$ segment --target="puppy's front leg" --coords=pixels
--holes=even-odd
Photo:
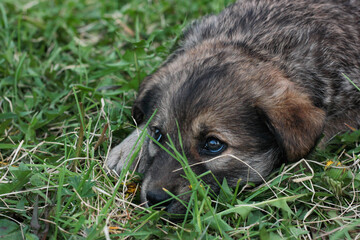
[[[131,152],[132,149],[136,150],[136,149],[141,141],[139,140],[138,144],[134,147],[137,140],[140,136],[143,131],[147,130],[142,128],[144,128],[145,124],[142,124],[136,129],[125,139],[118,145],[111,150],[107,159],[106,164],[109,168],[115,170],[119,175],[122,170],[127,165],[131,158],[131,154],[134,154],[135,151]],[[147,145],[150,139],[145,135],[145,139],[141,149],[138,155],[128,170],[135,170],[140,173],[145,173],[147,165],[146,161],[147,157],[145,156],[147,151]]]

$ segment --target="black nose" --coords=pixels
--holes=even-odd
[[[166,200],[170,199],[171,197],[165,191],[161,190],[151,190],[146,193],[146,197],[148,202],[148,207],[152,206],[156,204],[159,204],[155,207],[160,208],[165,208],[170,204],[171,200],[167,201]],[[164,202],[165,200],[167,202]]]

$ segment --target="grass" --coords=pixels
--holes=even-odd
[[[360,237],[360,199],[359,146],[360,132],[350,130],[348,134],[336,137],[325,149],[317,150],[310,160],[303,160],[298,163],[277,169],[262,186],[231,189],[223,181],[221,193],[215,196],[188,167],[187,162],[181,152],[175,151],[174,157],[181,161],[192,187],[192,195],[185,222],[174,223],[164,218],[165,212],[142,208],[138,204],[139,175],[124,174],[116,176],[107,174],[104,162],[112,144],[120,142],[131,130],[131,106],[141,80],[156,69],[166,57],[176,42],[184,26],[194,19],[206,14],[220,12],[230,1],[191,0],[178,1],[162,0],[153,1],[133,0],[127,2],[98,0],[33,0],[2,0],[0,7],[0,239],[93,239],[128,238],[205,239],[329,239],[352,239]]]

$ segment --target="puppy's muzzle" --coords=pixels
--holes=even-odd
[[[158,209],[161,209],[165,208],[165,210],[167,210],[168,206],[172,203],[171,196],[161,189],[156,189],[148,191],[147,190],[146,197],[147,205],[150,207],[156,205],[157,210]]]

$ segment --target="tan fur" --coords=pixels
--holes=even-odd
[[[156,72],[144,79],[133,107],[133,116],[138,123],[144,125],[156,110],[147,130],[152,137],[157,139],[168,151],[162,149],[148,138],[144,141],[137,171],[145,175],[140,198],[149,206],[160,203],[170,197],[162,190],[165,188],[184,202],[189,201],[189,182],[183,177],[184,173],[179,162],[170,156],[169,137],[178,151],[182,153],[195,173],[216,192],[220,189],[217,182],[226,178],[230,186],[235,186],[240,179],[242,184],[248,182],[261,183],[274,168],[285,162],[296,161],[309,155],[323,135],[322,143],[326,142],[335,134],[360,127],[360,93],[347,79],[344,74],[360,86],[360,4],[356,1],[296,0],[240,0],[216,16],[211,15],[196,22],[185,31],[181,44]],[[134,132],[112,151],[106,165],[118,172],[125,167],[131,147],[137,139],[138,133]],[[168,212],[183,213],[186,208],[178,201],[173,200],[163,205]],[[203,175],[206,171],[213,174]]]

